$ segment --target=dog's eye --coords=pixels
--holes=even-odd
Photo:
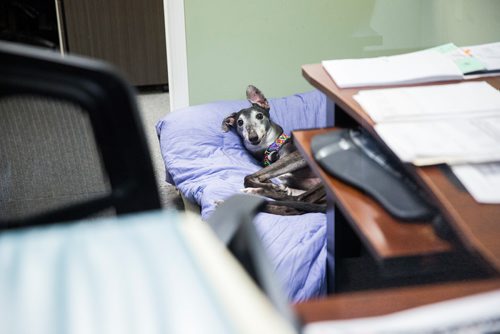
[[[262,113],[258,113],[256,116],[257,119],[262,120],[263,118],[263,114]]]
[[[243,126],[243,122],[244,124],[243,119],[242,121],[241,119],[237,121],[238,126],[241,126],[239,127]]]

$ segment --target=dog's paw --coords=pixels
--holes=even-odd
[[[280,185],[279,186],[279,191],[289,196],[297,196],[305,192],[304,190],[294,189],[296,188],[291,188],[282,184]]]
[[[263,189],[261,188],[256,188],[246,187],[248,188],[241,189],[241,192],[248,194],[258,195],[262,195],[263,191]]]
[[[280,192],[287,193],[289,188],[287,188],[289,187],[283,184],[280,184],[275,186],[275,190]]]
[[[295,176],[291,173],[286,173],[276,177],[280,180],[281,184],[287,185],[294,177]]]
[[[278,185],[276,190],[289,196],[293,195],[292,190],[292,189],[287,186],[283,184],[279,184],[281,185]]]

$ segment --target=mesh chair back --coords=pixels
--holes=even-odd
[[[131,88],[113,69],[102,63],[75,57],[61,57],[55,52],[0,42],[0,228],[12,228],[72,220],[102,214],[118,214],[156,209],[161,207],[150,157],[138,112],[134,93]]]

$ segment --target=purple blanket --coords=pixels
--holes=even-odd
[[[221,126],[223,119],[231,113],[250,106],[249,101],[224,101],[189,107],[172,112],[158,122],[157,127],[161,150],[166,168],[166,181],[175,185],[186,198],[200,205],[202,217],[205,221],[215,209],[214,201],[224,199],[240,191],[243,187],[243,180],[245,176],[260,169],[260,165],[245,149],[236,134],[232,132],[222,133]],[[326,218],[324,214],[314,213],[295,216],[280,216],[260,213],[254,221],[258,232],[291,301],[296,302],[319,296],[325,293],[326,240]],[[315,91],[270,100],[271,118],[283,127],[286,133],[290,134],[291,130],[324,127],[326,123],[326,98],[322,93]]]

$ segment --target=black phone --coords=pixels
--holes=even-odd
[[[438,214],[437,210],[425,199],[419,186],[406,174],[401,162],[392,156],[365,130],[361,128],[330,131],[325,134],[317,135],[312,138],[311,147],[314,158],[325,171],[335,177],[359,189],[372,197],[393,216],[400,220],[407,222],[416,221],[430,221]]]

